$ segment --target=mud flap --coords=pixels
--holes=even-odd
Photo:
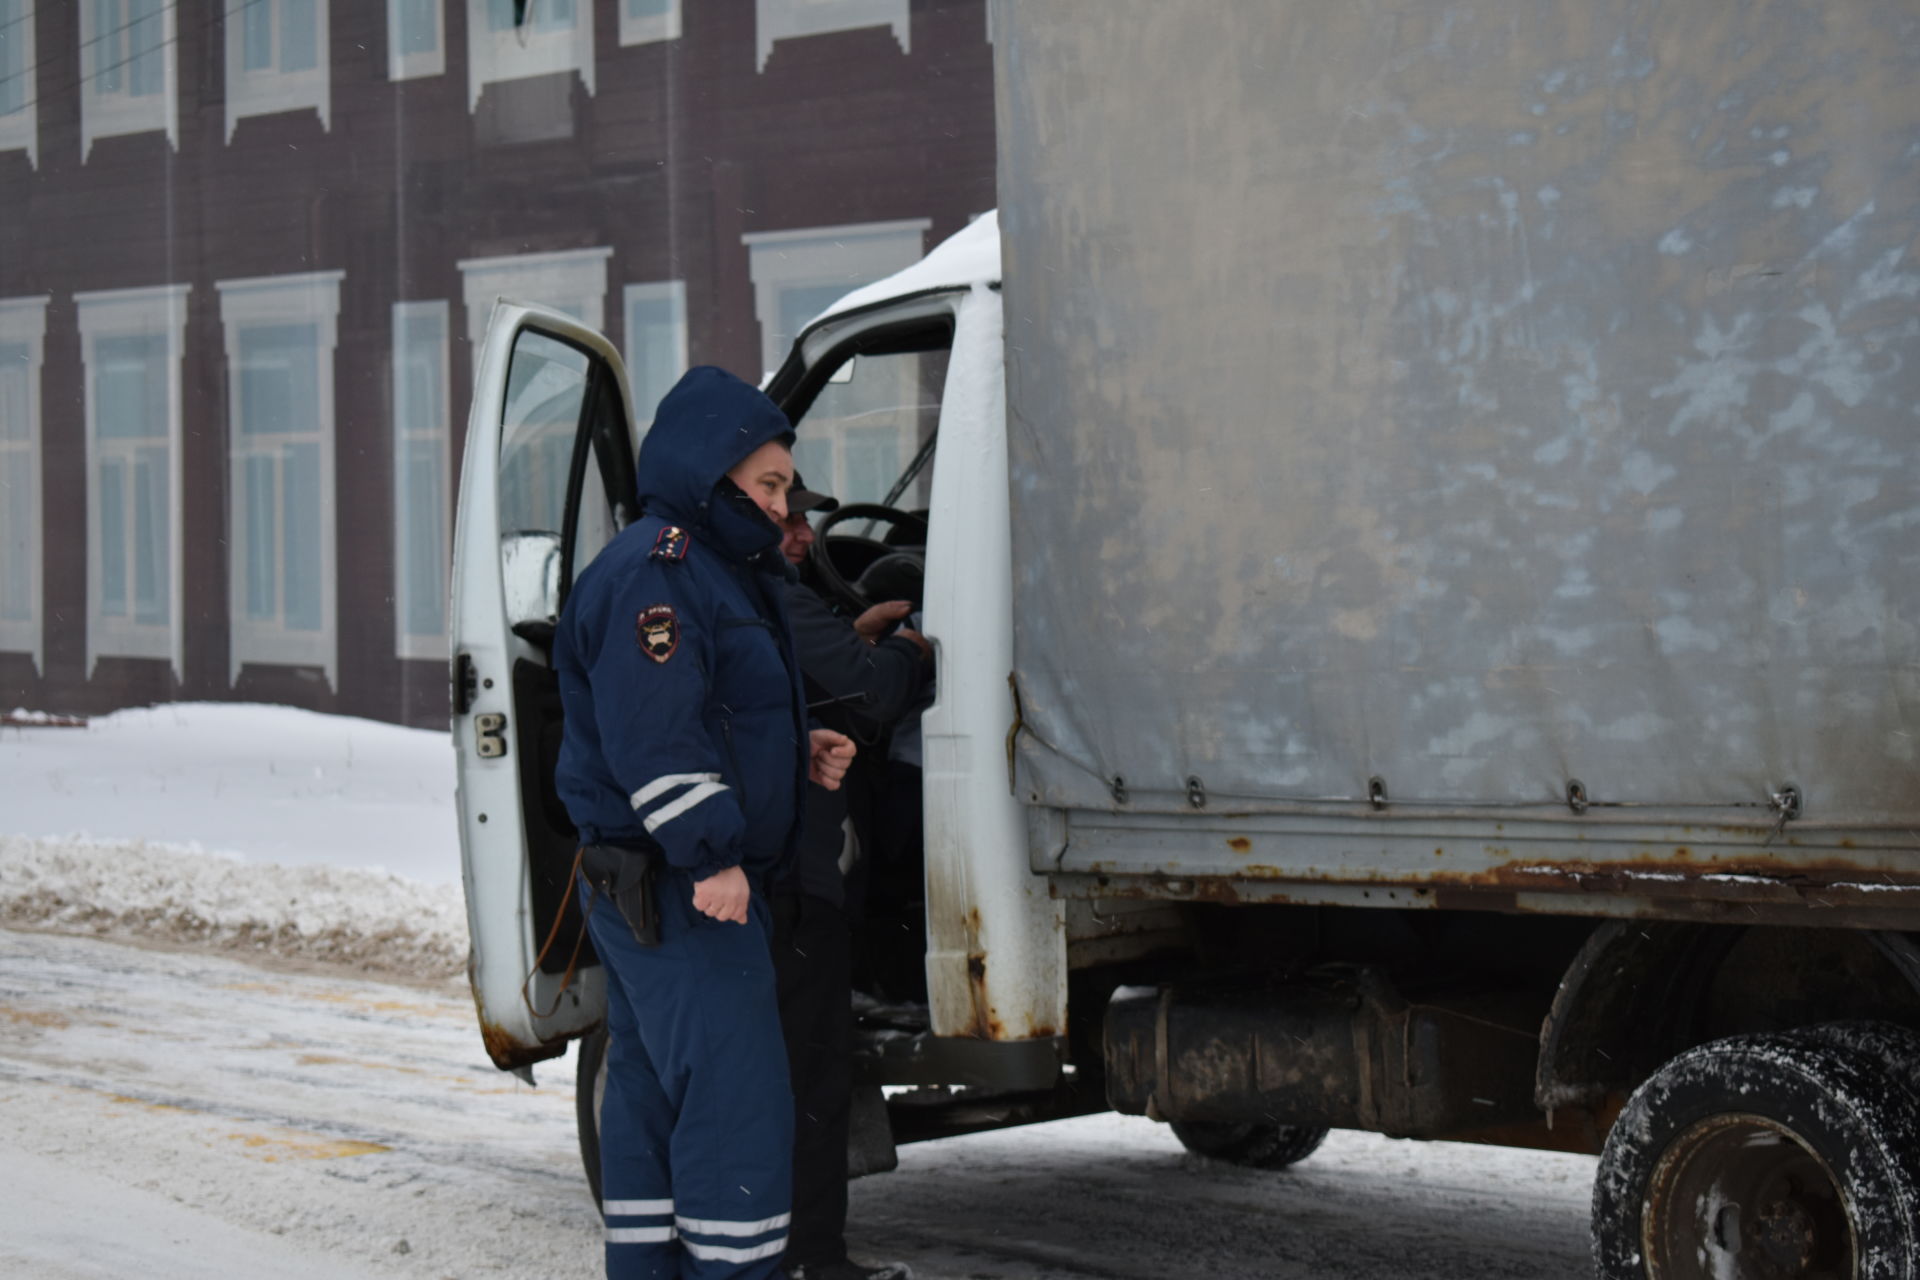
[[[848,1143],[848,1178],[852,1179],[872,1174],[892,1171],[898,1166],[898,1159],[890,1119],[881,1087],[877,1085],[855,1085],[851,1098]]]

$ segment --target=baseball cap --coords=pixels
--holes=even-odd
[[[828,495],[806,488],[802,477],[796,472],[794,483],[786,495],[786,505],[789,516],[815,511],[830,513],[840,507],[838,500]]]

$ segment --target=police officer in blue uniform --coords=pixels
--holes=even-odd
[[[605,547],[574,585],[556,632],[553,652],[566,728],[555,781],[580,834],[588,927],[606,974],[610,1040],[600,1125],[607,1275],[613,1280],[776,1280],[790,1220],[793,1111],[770,957],[767,885],[796,851],[807,779],[836,787],[853,755],[852,741],[827,729],[810,730],[787,616],[780,526],[792,477],[790,423],[764,394],[719,369],[692,369],[662,401],[638,461],[644,516]]]

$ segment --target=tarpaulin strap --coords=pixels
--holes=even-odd
[[[567,886],[547,937],[536,958],[533,969],[522,983],[521,994],[524,1004],[536,1020],[553,1016],[575,975],[579,956],[588,934],[587,923],[598,894],[589,896],[583,904],[579,932],[552,1006],[544,1012],[534,1008],[529,989],[533,978],[539,972],[559,933],[569,903],[572,899],[579,876],[584,849],[578,848],[567,878]]]

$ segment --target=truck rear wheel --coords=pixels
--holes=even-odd
[[[1664,1065],[1633,1094],[1607,1139],[1596,1179],[1592,1223],[1596,1268],[1601,1280],[1902,1280],[1920,1273],[1920,1095],[1910,1057],[1903,1065],[1900,1046],[1920,1043],[1903,1029],[1835,1026],[1796,1032],[1737,1036],[1697,1046]]]
[[[1307,1158],[1321,1145],[1330,1131],[1324,1128],[1257,1123],[1236,1123],[1173,1121],[1170,1128],[1188,1152],[1247,1167],[1268,1170],[1282,1169]]]

